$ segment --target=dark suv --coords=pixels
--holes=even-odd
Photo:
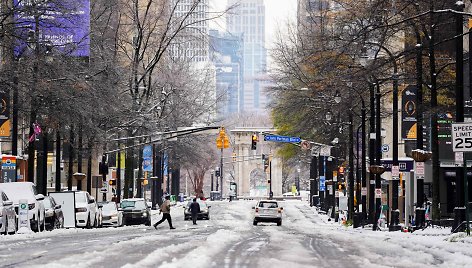
[[[151,227],[151,216],[150,209],[147,204],[143,198],[133,198],[131,199],[125,199],[121,201],[119,210],[123,213],[123,225],[140,224],[144,224]]]

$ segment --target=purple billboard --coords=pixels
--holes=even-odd
[[[39,44],[42,50],[49,51],[49,50],[66,55],[78,57],[85,57],[89,56],[90,37],[90,0],[48,0],[44,1],[30,0],[14,0],[15,8],[15,18],[17,37],[17,43],[15,47],[15,56],[20,57],[30,54],[34,49],[34,44]],[[38,41],[35,40],[36,30],[38,34]]]

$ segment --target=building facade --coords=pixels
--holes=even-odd
[[[224,118],[232,114],[239,113],[241,109],[240,104],[240,96],[242,93],[244,80],[243,79],[243,41],[241,35],[237,36],[227,33],[221,33],[213,29],[210,33],[210,59],[215,66],[216,72],[216,95],[218,96],[217,107],[217,118]]]
[[[264,112],[266,108],[267,96],[264,92],[264,87],[265,83],[261,83],[260,77],[264,77],[266,73],[267,57],[267,52],[265,46],[265,8],[263,0],[229,0],[227,5],[231,6],[236,5],[234,9],[227,16],[227,28],[228,32],[234,35],[243,35],[243,57],[244,61],[243,66],[244,85],[239,97],[240,105],[240,112]]]

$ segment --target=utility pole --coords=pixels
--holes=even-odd
[[[455,36],[457,36],[455,39],[456,63],[455,97],[456,99],[456,122],[464,122],[464,78],[463,71],[464,73],[463,40],[463,16],[461,13],[464,9],[464,2],[460,1],[456,1],[456,10],[458,11],[455,15]],[[465,220],[465,209],[464,180],[466,178],[462,170],[467,168],[465,167],[456,167],[455,186],[456,191],[455,195],[454,222],[453,230]]]
[[[223,149],[229,148],[229,139],[225,132],[225,128],[221,127],[217,138],[216,141],[217,148],[221,151],[219,172],[220,178],[220,196],[222,199],[223,195],[223,180],[224,176],[223,171]],[[218,180],[217,183],[216,189],[218,192]]]

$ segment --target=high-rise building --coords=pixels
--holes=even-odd
[[[188,16],[185,20],[186,27],[178,36],[173,43],[171,51],[172,57],[185,59],[194,62],[209,62],[208,47],[208,39],[209,27],[208,23],[209,13],[209,6],[208,4],[209,0],[203,0],[195,5],[195,0],[172,0],[172,7],[175,7],[175,12],[173,15],[176,20],[182,20]]]
[[[242,36],[237,36],[227,33],[221,33],[216,30],[210,30],[210,59],[216,67],[216,94],[218,98],[217,105],[217,115],[220,119],[239,112],[240,112],[240,95],[243,88],[243,49],[243,45]]]
[[[264,85],[267,85],[263,81],[266,76],[267,54],[265,46],[265,8],[263,0],[228,0],[228,6],[236,6],[227,15],[227,28],[228,32],[234,35],[243,35],[243,57],[244,61],[243,65],[244,85],[239,97],[240,101],[240,112],[262,112],[266,111],[267,96],[264,92]]]

